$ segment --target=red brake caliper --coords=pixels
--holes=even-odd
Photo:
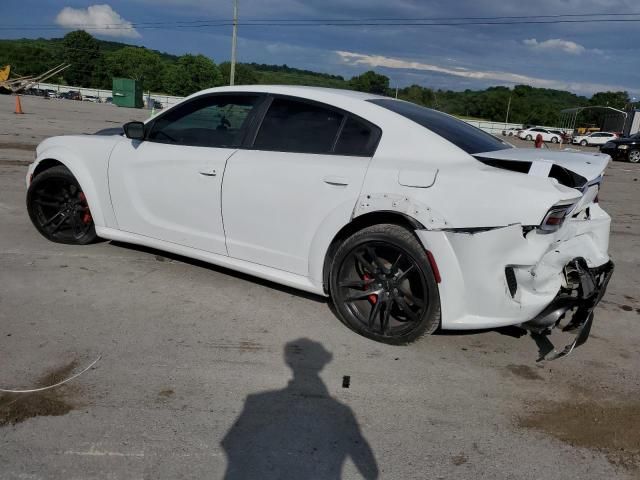
[[[368,296],[369,301],[373,304],[376,304],[378,299],[376,294],[372,294]],[[367,273],[364,273],[363,278],[366,281],[368,281],[372,279]],[[365,289],[369,287],[367,286],[365,286]]]
[[[79,194],[79,199],[81,200],[83,209],[84,209],[84,212],[82,220],[84,224],[90,224],[92,220],[92,218],[89,207],[87,203],[85,194],[81,191]]]

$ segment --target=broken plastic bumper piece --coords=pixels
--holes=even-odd
[[[610,261],[603,265],[595,268],[588,268],[586,261],[582,258],[576,258],[567,264],[564,269],[564,273],[567,286],[563,288],[552,302],[534,319],[521,325],[530,331],[539,348],[539,356],[538,361],[557,359],[566,356],[588,339],[594,316],[594,310],[604,295],[614,269],[614,264]],[[574,334],[574,339],[559,352],[549,338],[558,330]],[[572,310],[573,314],[569,315]]]

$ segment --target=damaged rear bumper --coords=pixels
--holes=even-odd
[[[564,271],[567,287],[563,288],[553,301],[534,319],[520,325],[529,330],[539,347],[540,355],[538,361],[545,360],[553,360],[568,355],[577,347],[585,343],[588,338],[594,318],[594,310],[604,295],[614,270],[614,263],[610,261],[600,267],[589,268],[584,258],[576,258],[566,265]],[[564,332],[569,332],[575,335],[574,339],[561,350],[557,350],[549,338],[556,329],[560,329]],[[570,311],[574,313],[569,316]]]
[[[519,225],[469,231],[447,229],[435,230],[416,230],[416,234],[435,259],[441,274],[439,291],[442,314],[442,326],[443,330],[480,329],[519,325],[535,320],[555,302],[559,294],[572,289],[572,285],[567,282],[566,267],[579,258],[584,260],[584,267],[588,270],[603,268],[610,260],[608,253],[609,235],[611,218],[595,203],[590,209],[589,218],[569,218],[560,230],[552,234],[544,234],[534,230],[528,231]],[[576,276],[572,272],[570,280]]]

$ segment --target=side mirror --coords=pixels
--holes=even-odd
[[[123,129],[127,138],[135,140],[143,141],[145,137],[145,127],[143,122],[136,121],[132,121],[127,123],[123,125]]]

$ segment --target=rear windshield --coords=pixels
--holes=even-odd
[[[392,99],[372,99],[368,101],[399,114],[419,124],[446,139],[469,154],[475,154],[512,148],[509,144],[473,126],[446,114],[411,103]]]

